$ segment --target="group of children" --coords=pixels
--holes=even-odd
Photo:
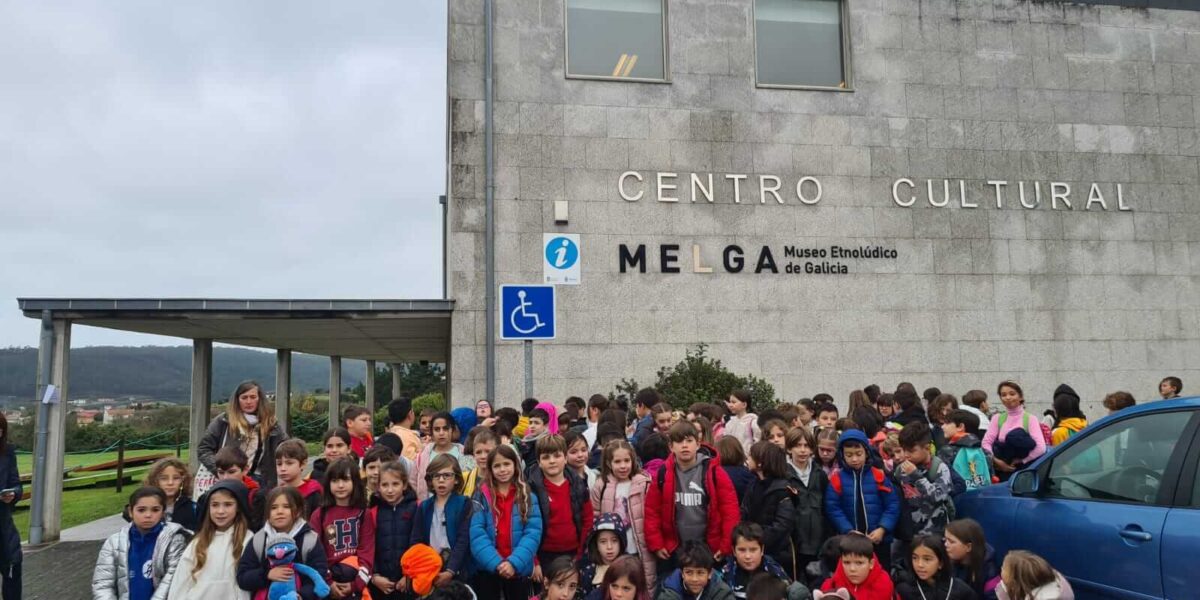
[[[306,443],[290,438],[273,449],[278,485],[266,491],[247,472],[247,456],[236,446],[224,447],[214,457],[219,482],[193,502],[188,465],[171,458],[156,463],[127,506],[131,526],[104,543],[92,578],[95,596],[117,600],[275,596],[274,588],[287,585],[302,598],[410,598],[428,595],[526,600],[536,593],[549,600],[798,600],[832,595],[843,599],[1034,598],[1036,587],[1066,583],[1037,557],[1011,552],[999,570],[977,522],[954,519],[953,495],[993,481],[980,441],[979,419],[967,411],[950,410],[934,434],[911,390],[900,389],[890,414],[852,395],[850,419],[840,419],[832,403],[807,401],[754,414],[751,394],[737,389],[724,404],[700,403],[685,413],[672,411],[652,389],[637,394],[634,422],[602,396],[568,400],[566,410],[528,399],[520,412],[482,401],[472,408],[416,417],[407,398],[389,404],[390,429],[374,439],[367,410],[353,406],[344,411],[344,426],[330,430],[321,440],[322,454],[309,469]]]

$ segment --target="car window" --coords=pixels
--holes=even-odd
[[[1099,431],[1089,432],[1086,438],[1068,448],[1053,459],[1048,476],[1048,492],[1050,496],[1147,504],[1155,503],[1170,456],[1189,419],[1187,413],[1169,412],[1143,415],[1108,425]]]

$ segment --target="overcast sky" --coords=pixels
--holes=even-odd
[[[343,2],[41,0],[0,4],[0,346],[37,345],[38,325],[17,311],[16,297],[436,298],[441,296],[441,212],[437,199],[444,189],[446,0],[386,0]],[[188,343],[177,340],[78,327],[72,345]]]

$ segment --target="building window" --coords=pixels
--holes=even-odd
[[[754,4],[756,45],[756,69],[758,85],[766,87],[804,87],[849,89],[846,61],[847,37],[844,30],[843,0],[756,0]]]
[[[567,76],[572,77],[661,81],[667,80],[666,53],[665,0],[566,0]]]

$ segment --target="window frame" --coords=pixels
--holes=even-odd
[[[661,16],[662,26],[663,78],[619,77],[600,75],[582,75],[570,73],[569,12],[569,0],[563,0],[564,75],[566,79],[646,83],[672,84],[670,62],[669,11],[669,0],[659,0],[662,10]]]
[[[762,83],[759,79],[759,69],[757,17],[757,5],[759,0],[751,0],[751,24],[753,32],[754,70],[755,87],[761,89],[777,89],[819,91],[854,92],[853,71],[851,57],[851,33],[849,23],[849,0],[838,0],[842,43],[841,54],[843,70],[843,78],[847,87],[808,85]]]
[[[1188,416],[1178,443],[1172,449],[1163,473],[1162,485],[1157,492],[1157,497],[1153,503],[1097,498],[1072,498],[1049,493],[1050,473],[1056,462],[1062,458],[1057,455],[1043,462],[1037,468],[1039,484],[1038,498],[1047,501],[1065,501],[1137,506],[1166,509],[1177,508],[1178,493],[1182,491],[1180,486],[1184,466],[1192,450],[1190,441],[1200,434],[1200,411],[1189,407],[1182,407],[1178,409],[1148,412],[1141,412],[1118,419],[1094,431],[1085,430],[1086,434],[1071,444],[1086,443],[1087,438],[1100,434],[1106,429],[1116,426],[1120,423],[1146,417],[1168,414],[1184,414]]]

